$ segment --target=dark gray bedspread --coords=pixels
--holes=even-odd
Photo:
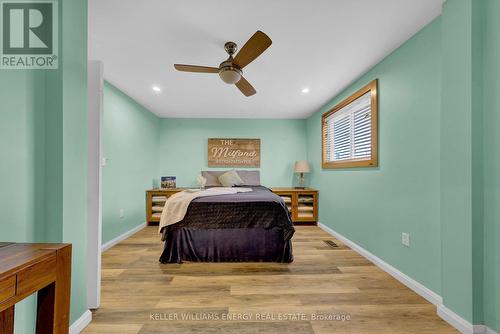
[[[278,229],[282,231],[284,240],[290,240],[294,233],[294,229],[289,212],[283,200],[269,189],[262,186],[252,186],[251,192],[224,195],[201,197],[194,200],[190,203],[186,215],[182,221],[166,227],[162,231],[164,241],[168,232],[178,230],[182,228],[197,229],[261,228],[268,229]]]

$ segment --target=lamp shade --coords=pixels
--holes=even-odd
[[[296,161],[295,165],[294,170],[296,173],[309,173],[310,171],[310,167],[308,162],[304,160],[300,160],[302,161]]]

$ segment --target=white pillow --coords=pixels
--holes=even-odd
[[[223,186],[226,187],[232,187],[238,185],[242,185],[243,181],[235,170],[231,170],[219,176],[218,179]]]

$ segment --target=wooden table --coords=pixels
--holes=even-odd
[[[71,284],[71,244],[38,244],[16,243],[0,243],[0,333],[14,333],[14,316],[15,304],[38,290],[36,322],[36,333],[68,333],[69,329],[70,288]]]

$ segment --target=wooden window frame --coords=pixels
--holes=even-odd
[[[327,112],[322,115],[322,133],[322,168],[325,169],[350,168],[357,167],[378,167],[378,79],[375,79],[341,102]],[[328,161],[327,155],[326,144],[327,138],[326,119],[343,108],[356,100],[370,91],[371,93],[371,159],[367,160],[362,160],[352,159],[338,162]]]

